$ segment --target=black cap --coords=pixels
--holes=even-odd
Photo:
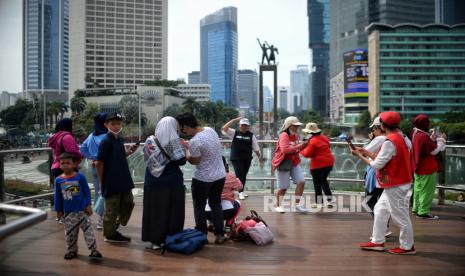
[[[123,121],[123,117],[120,113],[116,112],[110,112],[112,113],[108,113],[107,118],[106,116],[105,122],[108,122],[110,120],[114,120],[114,119],[118,120]]]

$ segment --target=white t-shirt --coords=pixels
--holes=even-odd
[[[384,135],[381,135],[377,136],[373,139],[370,142],[370,143],[365,146],[365,147],[363,148],[372,153],[377,153],[386,139],[386,136]]]
[[[235,135],[236,130],[229,127],[227,132],[222,131],[222,133],[228,137],[228,138],[233,139]],[[256,138],[254,134],[252,137],[252,147],[253,151],[259,151],[260,149]]]
[[[213,182],[226,177],[226,172],[222,160],[221,145],[217,133],[212,129],[205,126],[203,131],[197,133],[189,142],[189,151],[192,157],[200,157],[200,162],[196,166],[196,170],[194,176],[195,179],[205,182]]]

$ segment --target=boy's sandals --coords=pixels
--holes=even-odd
[[[103,257],[101,253],[97,250],[93,249],[95,250],[92,250],[89,256],[90,258],[97,259],[101,259]]]
[[[64,255],[64,259],[69,260],[70,260],[77,257],[77,252],[73,251],[69,252],[68,252]]]

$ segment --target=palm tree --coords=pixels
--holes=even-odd
[[[71,99],[71,104],[70,102],[72,113],[80,114],[81,113],[85,110],[86,104],[87,104],[84,98],[75,96]]]
[[[190,112],[194,114],[198,114],[200,110],[200,105],[196,100],[194,97],[189,97],[183,102],[182,107],[182,111],[185,112]]]

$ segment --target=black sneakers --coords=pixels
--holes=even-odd
[[[126,242],[130,242],[131,240],[131,238],[123,235],[119,232],[117,230],[115,234],[111,236],[105,237],[105,241],[110,242],[117,242],[121,243]]]

